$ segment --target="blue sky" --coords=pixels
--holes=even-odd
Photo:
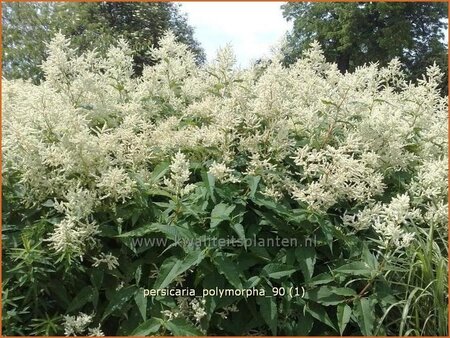
[[[183,2],[180,9],[188,15],[188,23],[195,28],[195,37],[205,50],[208,60],[214,58],[217,49],[224,46],[228,43],[232,44],[238,63],[245,68],[253,60],[270,53],[270,48],[282,39],[284,35],[290,28],[292,24],[287,22],[282,16],[281,6],[284,2]]]

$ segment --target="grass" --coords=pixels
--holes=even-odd
[[[446,233],[441,233],[432,226],[428,229],[415,227],[416,235],[415,242],[403,256],[397,257],[393,263],[395,267],[387,272],[386,277],[392,284],[394,288],[398,288],[404,296],[402,300],[392,305],[387,309],[378,326],[378,335],[383,322],[392,333],[401,336],[448,336],[448,251]]]

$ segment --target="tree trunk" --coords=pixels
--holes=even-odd
[[[344,54],[339,54],[337,58],[337,65],[340,72],[344,74],[345,72],[349,70],[350,59],[350,55],[347,53],[342,53]]]

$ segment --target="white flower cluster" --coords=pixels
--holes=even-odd
[[[445,237],[448,230],[448,203],[447,199],[448,193],[448,162],[446,157],[434,159],[424,161],[419,168],[416,176],[410,185],[410,189],[412,196],[412,204],[424,210],[423,218],[426,223],[439,228]]]
[[[102,263],[106,264],[106,265],[109,270],[112,270],[120,265],[119,264],[117,257],[116,257],[110,253],[106,254],[101,252],[99,257],[93,257],[94,262],[92,266],[97,267]]]
[[[87,329],[88,335],[96,337],[100,336],[104,336],[104,334],[101,330],[99,326],[95,328],[87,328],[92,323],[93,317],[90,315],[85,314],[80,312],[77,316],[72,316],[68,315],[64,316],[64,320],[63,324],[64,330],[64,334],[67,336],[74,336],[81,335],[85,334]]]
[[[230,168],[224,163],[217,163],[215,160],[210,166],[209,171],[215,178],[221,182],[228,182],[235,183],[239,182],[239,179],[233,175],[233,170]]]
[[[383,179],[383,175],[375,170],[372,166],[375,158],[376,162],[377,155],[369,152],[361,154],[361,152],[358,148],[359,143],[356,139],[351,139],[351,144],[344,144],[337,148],[332,146],[328,146],[324,149],[319,150],[311,149],[308,145],[297,150],[296,154],[293,158],[295,163],[300,169],[298,173],[301,182],[311,182],[302,187],[294,187],[292,192],[295,199],[306,203],[312,208],[318,210],[325,210],[339,201],[344,199],[359,202],[370,201],[372,197],[381,194],[384,188]]]
[[[70,187],[64,195],[64,200],[55,200],[54,207],[57,211],[65,215],[65,218],[58,223],[55,227],[49,238],[50,244],[57,252],[63,252],[70,251],[82,255],[83,249],[89,244],[94,244],[93,239],[98,227],[95,221],[90,221],[89,217],[98,201],[93,193],[88,190],[84,189],[78,184],[76,187]]]
[[[402,226],[409,222],[420,221],[421,217],[420,211],[411,207],[410,203],[410,199],[408,195],[404,194],[393,198],[389,204],[382,204],[378,203],[371,207],[367,207],[355,215],[344,215],[344,224],[360,229],[366,228],[370,226],[378,233],[383,240],[383,247],[387,247],[391,244],[398,248],[406,247],[411,243],[414,238],[414,234],[404,230]]]
[[[176,318],[183,317],[192,321],[197,324],[199,323],[201,319],[207,315],[205,308],[206,301],[203,297],[200,301],[194,298],[192,299],[188,297],[178,297],[176,301],[178,306],[174,309],[170,310],[164,310],[161,312],[164,316],[166,320],[172,320]]]
[[[423,79],[416,83],[406,82],[397,59],[383,69],[374,64],[358,68],[354,73],[341,74],[335,65],[326,62],[317,43],[293,65],[284,68],[277,53],[267,62],[244,69],[237,68],[230,46],[220,50],[216,59],[208,65],[198,67],[187,47],[177,43],[173,34],[168,33],[160,40],[160,48],[152,50],[156,65],[145,67],[141,77],[132,77],[132,52],[123,40],[112,47],[104,59],[93,52],[79,55],[61,34],[49,44],[49,57],[43,65],[47,79],[39,86],[23,81],[3,81],[3,92],[3,183],[5,188],[20,186],[23,202],[31,206],[51,200],[61,217],[48,239],[55,250],[62,252],[70,250],[82,255],[94,240],[98,228],[93,215],[99,208],[115,210],[117,204],[126,203],[138,193],[141,185],[155,185],[178,197],[183,197],[194,189],[190,169],[190,162],[206,164],[210,173],[220,182],[243,183],[246,175],[259,175],[261,193],[272,199],[293,198],[301,205],[322,213],[339,204],[361,210],[353,223],[358,227],[374,226],[388,238],[394,236],[390,216],[381,216],[379,223],[362,221],[378,211],[387,213],[387,206],[377,203],[386,192],[397,189],[392,180],[399,172],[410,175],[410,211],[420,210],[423,221],[444,224],[446,218],[447,192],[447,98],[441,97],[437,88],[440,73],[436,66],[430,67]],[[154,183],[150,172],[163,161],[170,161],[170,173]]]
[[[89,245],[95,244],[94,237],[97,233],[97,224],[94,222],[87,222],[77,221],[66,218],[61,221],[54,227],[54,231],[52,232],[47,240],[50,242],[50,246],[57,252],[71,252],[82,256],[84,248]]]
[[[186,184],[189,180],[190,173],[189,168],[189,162],[184,154],[178,151],[174,156],[170,165],[170,178],[165,178],[164,183],[168,189],[174,193],[179,196],[183,196],[187,194],[192,191],[196,187],[192,184]]]
[[[238,307],[234,304],[227,306],[222,309],[222,311],[218,311],[217,314],[223,319],[227,319],[230,313],[236,312],[240,312],[239,311]]]
[[[203,298],[199,301],[195,299],[191,302],[191,306],[193,311],[193,316],[196,322],[200,322],[201,319],[207,315],[204,306],[205,308],[206,300]]]

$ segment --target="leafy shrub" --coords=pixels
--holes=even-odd
[[[221,49],[213,62],[199,69],[191,53],[168,33],[151,53],[157,64],[144,69],[142,77],[132,77],[132,53],[122,40],[103,59],[94,52],[78,55],[66,38],[58,34],[49,46],[49,57],[43,65],[47,80],[38,86],[22,81],[3,81],[3,325],[5,334],[44,335],[67,334],[147,335],[151,334],[210,335],[355,335],[447,335],[447,99],[439,95],[440,70],[432,65],[418,83],[407,83],[396,59],[383,69],[372,64],[342,76],[334,64],[326,63],[318,45],[314,44],[301,60],[285,69],[277,52],[271,59],[244,70],[237,68],[230,48]],[[175,290],[198,290],[257,290],[267,296],[250,295],[172,296],[161,292]]]

